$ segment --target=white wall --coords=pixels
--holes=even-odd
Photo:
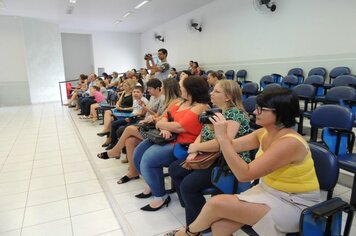
[[[167,48],[169,52],[168,61],[179,69],[186,68],[189,60],[196,60],[207,69],[236,69],[247,68],[250,79],[258,81],[263,74],[277,73],[286,74],[289,68],[300,66],[307,72],[311,68],[317,66],[324,66],[330,70],[333,66],[343,65],[350,66],[356,74],[356,46],[355,42],[356,30],[354,26],[355,18],[356,0],[342,0],[338,1],[330,0],[288,0],[278,1],[277,11],[273,13],[262,14],[254,8],[253,1],[239,0],[216,0],[208,5],[147,31],[142,34],[141,43],[142,52],[155,51],[161,47]],[[201,33],[188,27],[190,19],[195,19],[197,23],[202,23],[203,29]],[[163,34],[166,41],[162,43],[154,40],[153,36],[155,32]]]
[[[141,63],[140,62],[141,55],[140,40],[140,34],[136,33],[128,33],[106,32],[92,32],[93,48],[94,57],[95,73],[98,67],[104,67],[107,73],[111,73],[114,71],[121,72],[125,72],[133,68],[139,68]]]
[[[89,34],[80,34],[66,33],[62,33],[61,36],[62,45],[64,62],[65,78],[67,80],[71,80],[78,79],[80,74],[89,74],[94,72],[93,48],[92,45],[92,36]]]
[[[25,55],[27,66],[27,71],[32,104],[37,103],[56,101],[60,99],[59,94],[58,81],[64,81],[64,71],[63,58],[60,33],[58,25],[28,18],[23,18],[23,28],[25,43]]]
[[[63,61],[60,34],[58,26],[54,24],[34,19],[9,16],[0,16],[0,51],[1,55],[0,60],[0,106],[20,105],[56,101],[60,99],[59,94],[58,81],[64,81],[64,76]]]
[[[28,80],[25,57],[24,42],[21,23],[21,18],[15,17],[0,16],[0,88],[0,106],[23,105],[30,104],[30,99],[29,88],[27,78]]]

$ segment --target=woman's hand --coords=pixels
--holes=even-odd
[[[162,135],[163,138],[168,139],[172,136],[172,133],[169,131],[165,130],[161,130],[160,135]]]
[[[198,152],[194,152],[196,153],[191,153],[187,156],[186,160],[190,160],[189,161],[196,159],[195,158],[198,154]]]
[[[216,113],[215,115],[209,118],[209,119],[214,126],[214,128],[215,138],[219,141],[226,139],[228,139],[227,130],[227,122],[223,115],[220,113]]]
[[[188,152],[189,154],[198,152],[199,151],[198,148],[198,144],[194,143],[191,143],[188,148]]]

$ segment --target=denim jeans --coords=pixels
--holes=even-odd
[[[175,146],[170,144],[162,145],[155,144],[146,139],[139,144],[135,149],[134,154],[134,163],[136,168],[141,175],[149,186],[151,189],[153,197],[163,197],[166,193],[164,182],[163,167],[167,167],[175,160],[176,160],[173,156],[173,147]]]
[[[188,170],[180,166],[183,160],[177,160],[170,164],[169,169],[169,173],[171,177],[179,198],[181,205],[185,208],[186,224],[187,225],[191,224],[197,217],[206,202],[205,198],[202,193],[203,190],[214,186],[211,182],[211,173],[214,165],[208,169],[198,170]]]

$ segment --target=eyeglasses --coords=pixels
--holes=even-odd
[[[261,107],[257,105],[256,104],[255,108],[257,115],[259,115],[263,112],[261,111],[276,111],[276,109],[274,108]]]

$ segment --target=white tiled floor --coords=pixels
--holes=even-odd
[[[117,180],[127,172],[127,164],[123,164],[118,160],[103,160],[96,158],[97,152],[102,151],[101,144],[105,140],[94,135],[101,130],[102,126],[77,119],[76,112],[58,104],[45,104],[42,105],[0,108],[0,235],[9,236],[32,235],[36,236],[43,235],[73,236],[82,235],[118,236],[125,235],[150,236],[161,235],[165,232],[180,227],[184,224],[184,210],[180,207],[176,194],[171,195],[172,201],[168,208],[164,208],[158,212],[144,212],[138,209],[147,204],[150,199],[137,199],[132,196],[141,192],[145,185],[143,180],[137,180],[121,185],[116,184]],[[338,184],[334,195],[348,201],[350,197],[350,189]],[[356,221],[354,221],[352,233],[356,234]],[[243,233],[238,233],[234,235],[246,235]]]

